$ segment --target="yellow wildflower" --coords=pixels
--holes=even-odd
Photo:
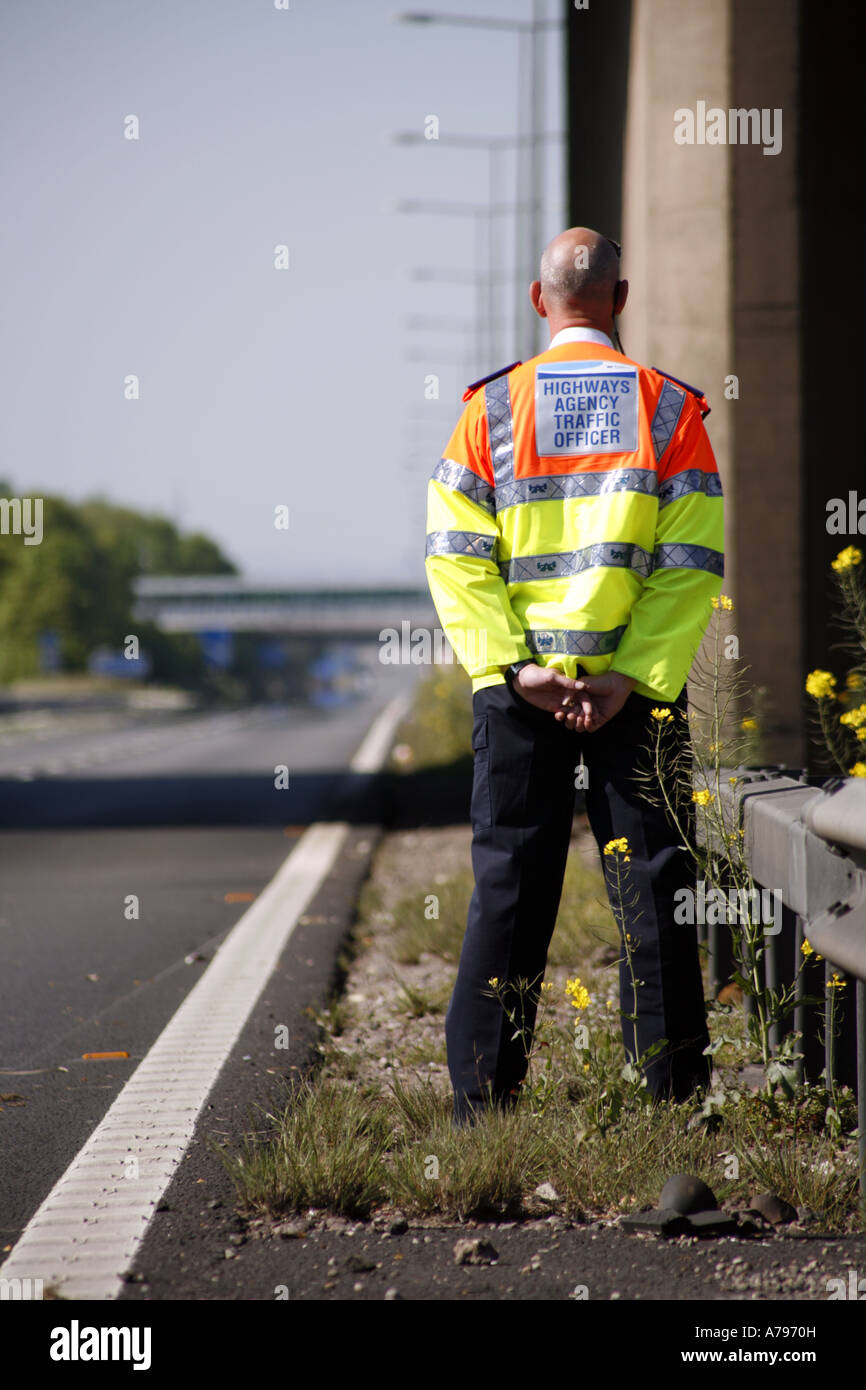
[[[814,953],[814,949],[808,939],[804,938],[803,942],[800,949],[804,957],[808,957]]]
[[[853,766],[848,769],[849,775],[860,778],[866,777],[866,764],[862,761],[857,761]]]
[[[607,842],[603,851],[604,855],[611,856],[621,852],[624,856],[629,856],[629,845],[626,837],[620,837]]]
[[[835,559],[831,562],[833,570],[839,572],[844,572],[861,563],[863,558],[862,553],[857,547],[849,546],[839,552]]]
[[[709,806],[715,799],[715,795],[707,789],[703,789],[692,793],[692,801],[701,806]]]
[[[858,729],[862,726],[866,725],[866,703],[865,703],[840,715],[840,723],[846,726]]]
[[[758,722],[753,718],[744,718],[741,723],[741,730],[748,732],[757,731],[758,727]]]
[[[590,996],[586,988],[582,983],[579,977],[575,977],[566,981],[565,989],[570,1002],[575,1009],[579,1011],[587,1008],[590,1002]]]
[[[494,989],[498,988],[499,982],[498,977],[492,977],[488,980],[488,984]]]
[[[653,708],[650,715],[656,720],[661,723],[673,722],[673,716],[669,708],[665,707]]]
[[[733,603],[730,597],[724,594],[717,598],[711,598],[712,607],[717,610],[720,608],[727,611],[733,611]]]
[[[856,736],[859,741],[863,741],[866,740],[866,726],[859,728],[856,732]]]
[[[817,699],[826,698],[834,698],[834,690],[837,678],[828,671],[817,669],[807,675],[805,686],[806,692]]]
[[[846,987],[847,982],[841,978],[838,972],[833,972],[831,980],[827,982],[827,988],[834,989],[842,989]]]
[[[858,690],[863,688],[863,678],[861,674],[857,672],[849,672],[846,678],[846,688],[849,690]]]

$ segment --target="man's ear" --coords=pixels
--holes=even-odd
[[[614,315],[618,315],[623,311],[628,295],[629,284],[627,280],[617,281],[614,293],[614,300],[613,311]]]
[[[538,315],[543,318],[547,318],[547,311],[542,298],[540,281],[537,280],[532,282],[529,288],[530,297],[533,307]]]

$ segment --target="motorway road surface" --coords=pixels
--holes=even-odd
[[[7,738],[0,747],[0,1250],[14,1241],[197,980],[221,941],[280,866],[307,823],[343,817],[362,779],[347,772],[348,764],[374,719],[389,700],[411,688],[418,672],[390,666],[376,673],[370,690],[342,709],[256,707],[225,714],[128,721],[85,720]],[[84,1052],[128,1051],[128,1061],[85,1061]],[[288,789],[274,789],[274,768],[288,767]]]

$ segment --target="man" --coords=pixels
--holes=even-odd
[[[473,682],[474,777],[471,807],[475,884],[455,987],[445,1023],[456,1122],[470,1121],[484,1103],[512,1104],[526,1071],[537,994],[559,905],[573,816],[576,766],[586,766],[586,810],[599,848],[623,836],[629,844],[628,884],[623,903],[637,990],[637,1056],[665,1040],[644,1070],[655,1097],[683,1099],[709,1080],[705,1012],[695,929],[673,923],[674,892],[694,883],[694,870],[663,810],[648,801],[635,775],[640,749],[652,740],[653,707],[669,707],[676,717],[664,730],[688,754],[684,684],[722,584],[723,505],[716,464],[701,418],[708,408],[700,392],[616,352],[611,341],[628,293],[615,244],[589,228],[571,228],[549,243],[530,294],[537,313],[548,320],[552,342],[545,352],[467,388],[465,409],[429,484],[426,574],[440,621]],[[513,1007],[519,980],[533,986],[522,1007],[522,1038],[488,985],[492,978]],[[636,1012],[626,959],[620,967],[622,1013]],[[623,1024],[623,1042],[634,1059],[633,1026]],[[601,855],[613,903],[612,856]]]

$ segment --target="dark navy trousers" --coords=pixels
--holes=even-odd
[[[654,702],[632,692],[620,712],[594,733],[576,734],[502,683],[474,694],[472,820],[474,885],[457,977],[445,1024],[455,1120],[462,1122],[487,1103],[511,1104],[528,1067],[526,1057],[535,1022],[535,1004],[558,911],[574,813],[575,770],[582,756],[587,769],[586,806],[613,904],[612,859],[600,853],[607,842],[625,835],[631,848],[623,901],[624,929],[632,935],[632,970],[641,983],[635,994],[624,956],[620,966],[621,1012],[637,1015],[637,1050],[640,1057],[655,1041],[668,1040],[644,1073],[653,1096],[681,1100],[709,1080],[708,1035],[695,927],[674,923],[675,891],[685,887],[695,891],[695,869],[664,809],[649,802],[635,771],[640,763],[648,766],[655,725],[650,715]],[[494,977],[510,992],[517,980],[530,982],[518,1019],[524,1037],[514,1039],[515,1028],[487,983]],[[677,718],[664,728],[664,737],[682,741],[682,753],[688,757],[687,722],[676,712],[686,709],[686,691],[670,706]],[[623,1042],[634,1061],[634,1024],[623,1020]],[[687,792],[679,810],[690,823],[693,809]],[[509,992],[505,1002],[517,1008],[517,997]],[[581,974],[581,961],[574,961],[573,974]]]

